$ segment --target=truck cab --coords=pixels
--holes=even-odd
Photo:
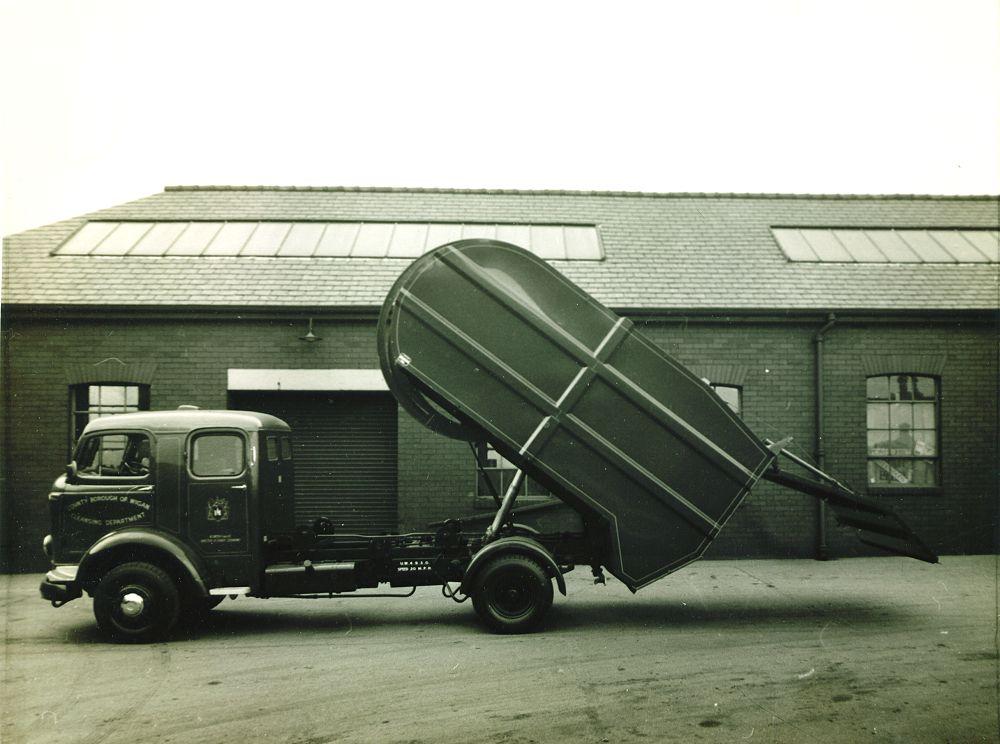
[[[97,591],[108,572],[126,564],[140,564],[139,577],[156,585],[166,576],[177,588],[176,608],[158,607],[170,616],[183,609],[212,604],[227,594],[258,594],[262,588],[265,533],[291,533],[294,529],[291,430],[283,421],[267,414],[237,411],[204,411],[187,407],[175,411],[132,413],[94,420],[85,427],[65,474],[57,479],[49,495],[51,530],[43,544],[53,566],[42,585],[42,596],[58,604],[87,592],[95,595],[95,605],[102,603]],[[143,616],[153,598],[149,590],[124,592],[104,624]],[[131,593],[131,605],[123,598]]]

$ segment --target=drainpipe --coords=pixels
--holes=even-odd
[[[836,319],[834,314],[830,313],[825,324],[817,331],[813,338],[815,349],[816,448],[815,457],[819,470],[825,470],[824,413],[824,360],[823,355],[825,335],[834,326]],[[820,500],[817,521],[817,560],[829,560],[826,525],[826,504],[825,500]]]

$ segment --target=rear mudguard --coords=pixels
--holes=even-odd
[[[120,553],[129,560],[154,560],[158,558],[168,561],[186,574],[190,580],[193,590],[200,596],[208,596],[208,572],[200,558],[185,544],[170,534],[152,528],[131,528],[110,533],[100,538],[89,548],[80,561],[76,580],[79,585],[86,588],[93,585],[99,580],[113,553]],[[114,563],[122,562],[120,558],[115,558]]]
[[[526,537],[518,536],[512,536],[499,539],[486,545],[478,552],[473,557],[467,568],[459,589],[467,595],[473,589],[477,573],[490,558],[504,554],[512,554],[523,555],[538,561],[549,574],[555,577],[560,593],[566,596],[566,587],[564,578],[557,562],[550,552],[542,545],[536,541]]]

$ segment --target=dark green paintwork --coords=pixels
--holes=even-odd
[[[487,438],[508,458],[567,502],[607,526],[606,566],[633,591],[699,557],[773,459],[773,455],[705,384],[644,337],[627,319],[618,317],[533,254],[506,243],[480,239],[459,241],[436,249],[416,261],[399,278],[382,307],[378,339],[380,362],[389,386],[405,408],[431,429],[462,439]]]
[[[132,545],[164,552],[165,540],[185,545],[201,567],[198,580],[212,586],[258,586],[262,539],[264,532],[290,532],[294,527],[291,497],[294,486],[291,468],[267,459],[266,436],[288,436],[291,428],[277,417],[255,412],[187,409],[123,414],[90,421],[83,433],[78,448],[90,437],[103,434],[141,433],[150,440],[149,472],[132,477],[108,476],[71,471],[56,481],[49,496],[52,520],[52,556],[54,563],[85,563],[98,547],[103,554]],[[197,477],[188,466],[192,437],[215,432],[238,436],[245,443],[244,471],[230,476]],[[217,518],[212,506],[222,506]]]

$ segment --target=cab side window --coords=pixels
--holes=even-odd
[[[291,461],[292,457],[291,439],[287,436],[269,435],[268,434],[265,439],[266,443],[265,448],[267,460],[273,462],[280,460],[287,462]]]
[[[227,433],[210,433],[196,436],[192,441],[191,470],[194,475],[201,477],[213,477],[238,475],[243,472],[245,465],[245,454],[244,441],[239,435]]]
[[[80,475],[107,477],[140,477],[148,474],[150,467],[150,441],[146,435],[138,433],[110,433],[102,435],[89,437],[81,443],[76,455],[77,471]]]
[[[276,436],[267,435],[266,438],[266,451],[267,461],[274,462],[279,459],[279,449],[278,440]]]

